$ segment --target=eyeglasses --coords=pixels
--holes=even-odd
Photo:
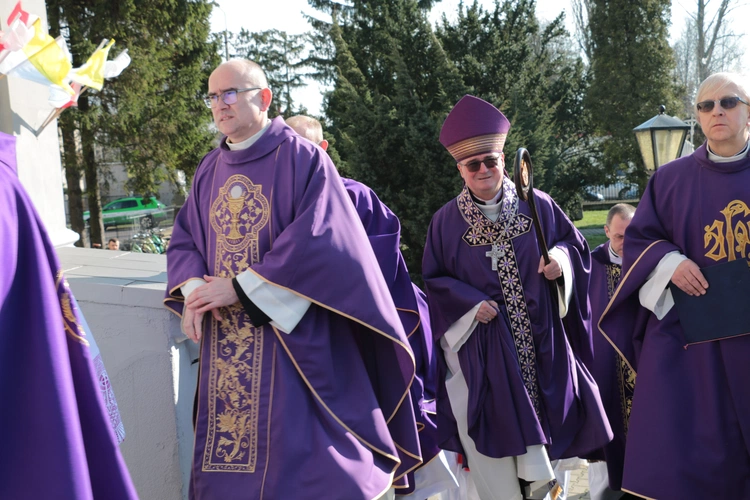
[[[260,87],[253,87],[255,88],[233,89],[227,90],[221,93],[217,94],[210,94],[203,99],[204,103],[208,108],[212,108],[216,106],[220,97],[225,104],[230,105],[237,103],[237,94],[239,93],[263,89]]]
[[[726,110],[732,109],[736,107],[739,101],[749,106],[750,104],[741,98],[737,96],[733,96],[731,97],[723,97],[717,101],[711,100],[703,101],[696,104],[698,111],[704,113],[711,112],[714,108],[716,102],[718,102],[721,107]]]
[[[482,164],[486,166],[488,170],[498,167],[500,160],[500,156],[488,156],[481,160],[474,160],[468,163],[464,164],[458,163],[472,173],[478,172]]]

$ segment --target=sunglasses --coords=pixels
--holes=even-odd
[[[737,96],[732,97],[723,97],[717,101],[711,100],[703,101],[696,104],[698,111],[705,113],[710,112],[714,109],[715,103],[719,102],[720,107],[726,110],[732,109],[736,107],[739,102],[741,102],[749,106],[750,104],[741,98]]]
[[[468,163],[460,164],[470,172],[473,173],[477,172],[480,170],[482,163],[486,166],[488,170],[498,167],[500,160],[500,156],[488,156],[481,160],[474,160]]]
[[[253,87],[255,88],[234,89],[228,90],[223,92],[219,94],[210,94],[202,99],[208,108],[217,107],[219,96],[225,104],[230,105],[237,103],[237,94],[239,93],[251,91],[256,90],[260,90],[260,87]]]

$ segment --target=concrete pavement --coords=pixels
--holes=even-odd
[[[588,480],[588,467],[585,467],[571,471],[571,475],[568,493],[567,500],[590,500]],[[530,498],[533,500],[540,500],[544,498],[545,493],[540,492]]]
[[[580,469],[571,472],[571,477],[568,494],[568,500],[590,500],[588,480],[588,467]]]

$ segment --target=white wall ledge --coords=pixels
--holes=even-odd
[[[191,342],[182,342],[186,337],[180,332],[179,318],[163,307],[163,300],[167,285],[166,256],[73,247],[57,247],[57,251],[63,271],[97,342],[117,400],[126,432],[121,450],[140,497],[145,499],[184,500],[187,496],[193,445],[192,414],[193,399],[197,377],[197,365],[191,363],[198,357],[197,346]]]
[[[166,266],[166,255],[149,254],[71,247],[56,248],[64,274],[75,291],[76,298],[80,301],[88,300],[115,305],[163,309],[163,300],[167,285]]]

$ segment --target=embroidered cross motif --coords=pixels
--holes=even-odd
[[[502,242],[506,242],[531,230],[532,220],[528,215],[518,212],[518,198],[515,193],[513,183],[506,178],[503,182],[504,190],[501,213],[495,222],[485,216],[472,200],[469,190],[466,186],[457,198],[458,209],[464,219],[469,225],[462,239],[470,246],[480,246],[491,245]]]
[[[473,201],[466,185],[457,199],[458,208],[462,216],[469,226],[463,237],[464,242],[473,247],[478,246],[492,245],[492,250],[485,253],[486,257],[492,258],[492,269],[497,272],[506,305],[523,382],[539,421],[543,423],[542,408],[536,364],[536,357],[531,324],[521,279],[513,240],[531,230],[531,216],[518,212],[519,202],[513,183],[506,177],[503,182],[503,206],[499,217],[495,223],[485,216]]]
[[[498,259],[505,256],[505,252],[497,243],[493,243],[491,251],[486,252],[485,256],[492,259],[492,270],[497,272],[498,266]]]

